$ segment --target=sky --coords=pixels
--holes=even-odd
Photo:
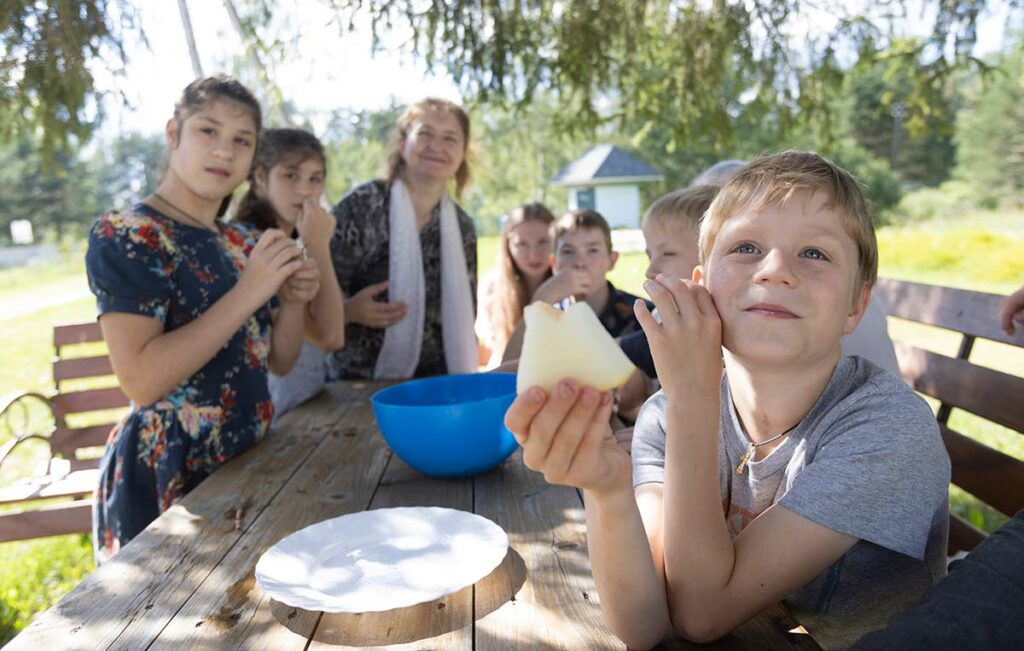
[[[327,112],[335,108],[376,109],[391,105],[392,98],[403,104],[429,95],[462,101],[458,88],[445,74],[428,74],[425,63],[392,47],[371,56],[371,36],[368,23],[359,30],[342,34],[324,0],[292,0],[279,6],[288,8],[287,20],[281,16],[283,31],[293,30],[301,33],[294,60],[277,69],[275,79],[286,98],[325,121]],[[195,77],[177,4],[169,0],[139,0],[140,19],[150,48],[134,41],[128,45],[129,64],[124,77],[115,77],[98,65],[94,70],[99,88],[115,91],[106,104],[107,119],[101,132],[107,135],[119,132],[160,133],[181,91]],[[207,0],[187,2],[204,75],[228,70],[233,57],[243,54],[242,42],[233,27],[222,2]],[[116,97],[123,93],[128,100],[127,107]],[[397,45],[399,38],[391,38],[388,45]]]
[[[371,36],[367,20],[356,32],[343,32],[325,0],[294,0],[278,5],[288,10],[275,16],[282,33],[302,35],[293,49],[296,56],[275,70],[275,78],[284,95],[312,118],[314,130],[323,131],[330,109],[375,109],[389,106],[393,99],[403,104],[430,95],[461,101],[459,88],[442,72],[428,73],[424,62],[397,48],[406,35],[389,36],[384,49],[371,56]],[[104,108],[108,116],[101,130],[101,140],[124,132],[160,133],[181,91],[194,77],[177,3],[169,0],[138,0],[141,22],[150,47],[134,42],[128,43],[129,63],[124,77],[114,77],[102,66],[94,67],[98,88],[113,91]],[[243,49],[222,2],[211,0],[189,0],[188,7],[204,74],[228,70],[233,57],[240,56]],[[1001,47],[1008,10],[1004,7],[982,15],[976,54],[982,56]],[[822,12],[804,17],[807,33],[827,31],[835,23],[834,18]],[[922,17],[912,1],[907,23],[908,31],[930,25],[932,20]],[[127,107],[117,98],[122,94],[128,101]]]

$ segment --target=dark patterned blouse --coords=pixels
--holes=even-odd
[[[389,280],[389,228],[390,188],[383,181],[374,180],[357,187],[341,200],[333,211],[337,221],[337,228],[331,243],[332,259],[339,283],[346,296],[352,296],[367,286]],[[443,348],[441,309],[440,205],[434,208],[430,219],[420,232],[425,286],[425,308],[423,340],[419,362],[414,375],[418,377],[445,374],[447,370]],[[349,323],[346,327],[346,344],[344,348],[328,356],[328,380],[372,378],[377,358],[383,344],[385,330]],[[456,212],[462,237],[475,311],[477,276],[477,256],[474,224],[468,215],[456,204]],[[388,293],[384,292],[378,300],[388,300]]]

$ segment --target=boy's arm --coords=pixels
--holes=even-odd
[[[646,648],[654,646],[672,630],[662,581],[653,561],[639,510],[631,488],[631,460],[612,438],[608,424],[612,396],[564,379],[550,396],[536,386],[516,398],[506,415],[506,425],[523,447],[523,459],[526,466],[543,473],[548,482],[576,486],[584,489],[590,559],[605,619],[614,633],[631,647]]]
[[[688,639],[704,642],[719,638],[770,605],[811,581],[857,542],[856,538],[830,529],[776,505],[764,512],[732,541],[723,514],[719,474],[720,354],[721,324],[708,290],[690,282],[660,278],[645,284],[662,316],[662,325],[657,324],[646,307],[637,302],[636,314],[648,336],[666,397],[665,478],[663,493],[673,497],[663,503],[664,569],[671,617],[675,630]],[[686,360],[674,359],[679,350],[688,351]]]

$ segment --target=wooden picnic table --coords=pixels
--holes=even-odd
[[[423,477],[392,455],[376,426],[368,398],[384,383],[347,382],[329,385],[324,393],[285,416],[258,445],[216,472],[49,610],[41,614],[7,647],[13,650],[186,648],[307,649],[386,646],[391,649],[624,649],[604,624],[589,566],[582,499],[576,489],[548,485],[541,476],[525,468],[518,451],[500,469],[470,480],[439,480]],[[365,509],[427,505],[463,509],[492,519],[509,533],[510,550],[503,563],[479,583],[437,600],[383,613],[330,614],[302,611],[271,600],[255,585],[254,566],[263,552],[284,537],[314,522]],[[712,648],[735,649],[818,648],[806,634],[787,632],[796,624],[777,606],[756,617]],[[662,645],[674,649],[691,648],[683,641]]]

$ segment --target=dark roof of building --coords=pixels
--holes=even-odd
[[[643,182],[660,180],[662,176],[659,171],[649,166],[621,148],[606,143],[591,148],[580,157],[566,166],[552,179],[552,183],[560,185],[588,185],[599,184],[603,181],[612,182],[620,182],[626,180]]]

